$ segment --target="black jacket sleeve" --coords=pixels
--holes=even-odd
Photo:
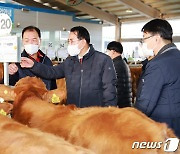
[[[56,79],[63,78],[65,77],[64,70],[64,63],[59,64],[55,66],[48,66],[44,64],[40,63],[34,62],[34,66],[30,69],[33,73],[42,78],[49,79]]]

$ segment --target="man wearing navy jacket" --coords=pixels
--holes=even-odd
[[[143,112],[148,116],[154,120],[160,122],[165,122],[171,128],[172,128],[177,136],[180,137],[180,52],[172,41],[172,37],[173,33],[171,25],[165,20],[161,19],[154,19],[149,22],[142,27],[143,36],[142,43],[142,47],[144,54],[147,58],[151,56],[153,57],[146,65],[139,84],[136,101],[135,107]]]

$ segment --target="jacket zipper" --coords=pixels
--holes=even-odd
[[[80,106],[81,104],[81,100],[82,88],[83,75],[83,69],[81,69],[81,73],[80,84],[80,90],[79,103],[79,107],[82,107]]]

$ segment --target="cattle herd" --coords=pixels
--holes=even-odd
[[[139,111],[131,107],[124,108],[108,107],[96,107],[78,108],[73,105],[66,105],[66,89],[59,89],[52,91],[48,91],[42,81],[35,77],[25,77],[17,82],[14,87],[9,87],[4,85],[0,85],[0,97],[6,102],[0,103],[0,110],[2,110],[6,113],[12,116],[7,118],[6,114],[0,115],[0,154],[55,154],[125,154],[164,154],[164,142],[169,138],[174,138],[176,137],[171,129],[168,128],[166,124],[155,122]],[[161,147],[147,147],[143,148],[137,147],[132,147],[134,142],[158,143],[162,142]],[[57,97],[60,104],[53,104],[52,97]],[[178,149],[174,153],[180,153]]]

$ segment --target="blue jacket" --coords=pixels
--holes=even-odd
[[[37,76],[31,72],[29,68],[22,68],[19,63],[16,63],[16,64],[18,67],[18,72],[13,75],[9,75],[9,84],[13,86],[14,86],[18,80],[27,76],[32,76],[30,77]],[[57,88],[56,84],[56,80],[49,80],[42,78],[40,79],[46,84],[46,88],[49,90],[55,89]],[[50,59],[40,50],[38,52],[43,56],[41,57],[40,58],[40,63],[42,63],[49,66],[52,66],[52,63]],[[24,50],[21,55],[21,57],[29,57],[25,50]],[[39,77],[38,75],[37,77]]]
[[[52,67],[48,67],[39,63],[35,63],[31,71],[38,75],[47,79],[51,79],[64,78],[64,76],[66,80],[67,94],[67,104],[74,104],[79,107],[98,106],[117,106],[116,86],[115,88],[116,78],[115,70],[113,64],[113,63],[110,57],[104,54],[94,50],[91,44],[89,52],[83,57],[82,65],[79,61],[77,56],[69,57],[62,63],[56,66]],[[43,70],[41,72],[38,70]]]
[[[143,112],[148,116],[154,120],[159,122],[163,122],[167,123],[169,127],[173,129],[175,131],[176,135],[180,137],[180,52],[173,43],[172,43],[163,47],[159,52],[156,57],[155,57],[150,61],[148,62],[140,80],[137,95],[135,107],[142,111]]]

